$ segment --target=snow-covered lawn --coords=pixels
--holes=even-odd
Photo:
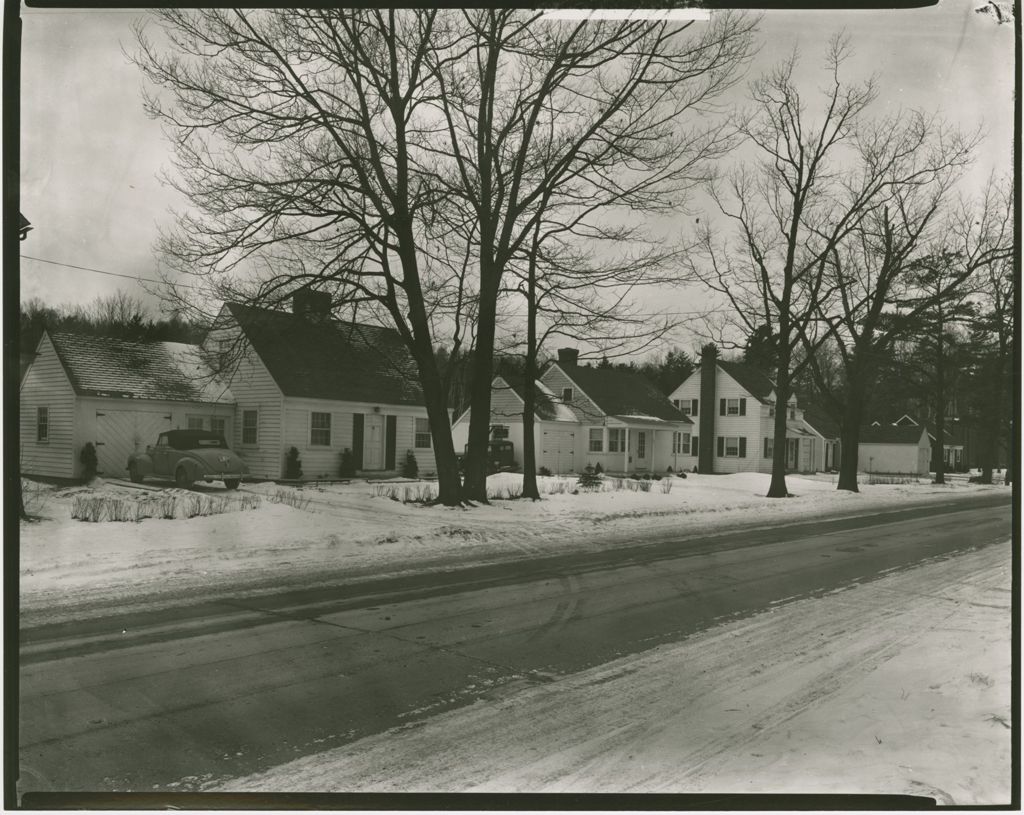
[[[277,767],[259,775],[222,782],[221,791],[376,791],[831,793],[908,794],[933,797],[941,804],[1006,804],[1010,803],[1011,747],[1010,546],[1007,542],[931,563],[819,598],[797,601],[747,619],[717,626],[682,641],[439,716]]]
[[[449,508],[396,501],[381,494],[392,489],[416,495],[433,488],[431,482],[401,482],[306,485],[300,488],[269,483],[247,485],[241,492],[262,498],[259,508],[199,517],[92,523],[70,518],[75,496],[104,495],[135,500],[149,491],[98,481],[89,487],[58,489],[34,484],[26,493],[29,509],[44,520],[20,526],[20,585],[23,622],[32,623],[65,615],[84,616],[112,600],[165,602],[223,587],[279,588],[295,581],[358,579],[608,547],[662,535],[694,536],[732,529],[832,516],[855,515],[923,503],[956,501],[1006,487],[958,483],[941,486],[926,483],[867,485],[857,494],[835,491],[834,477],[787,477],[791,499],[765,499],[770,476],[754,472],[725,476],[693,475],[652,481],[648,492],[606,480],[604,491],[573,494],[577,482],[571,478],[541,478],[544,501],[496,500],[486,507]],[[521,492],[521,475],[499,474],[488,479],[489,491],[497,496]],[[220,496],[228,494],[216,484],[203,491]]]

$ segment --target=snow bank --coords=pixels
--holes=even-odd
[[[220,791],[368,791],[858,793],[923,795],[948,805],[1009,804],[1011,789],[1010,678],[1010,545],[1006,543],[935,562],[819,598],[802,600],[700,633],[686,640],[445,714],[218,786]]]
[[[166,602],[221,587],[280,588],[294,581],[358,579],[624,545],[658,535],[696,536],[731,529],[831,516],[864,514],[913,504],[964,499],[1003,487],[960,484],[939,486],[927,484],[867,485],[857,494],[835,491],[834,478],[787,477],[792,499],[765,499],[770,477],[756,472],[735,475],[671,477],[652,482],[649,492],[624,490],[574,493],[574,478],[540,478],[544,501],[497,500],[487,507],[455,508],[400,503],[376,493],[406,482],[329,484],[286,487],[270,483],[247,485],[242,492],[262,496],[260,509],[185,519],[87,523],[69,517],[75,494],[139,495],[140,489],[98,481],[89,487],[60,489],[30,484],[29,509],[44,519],[20,526],[20,582],[23,622],[33,623],[66,615],[87,616],[90,609],[113,600]],[[488,483],[491,494],[521,491],[521,474],[492,475]],[[220,486],[203,486],[199,491],[225,495]]]

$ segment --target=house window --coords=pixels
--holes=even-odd
[[[562,389],[562,402],[567,403],[572,402],[573,398],[573,387],[567,387]]]
[[[414,445],[416,448],[429,449],[432,445],[432,440],[429,423],[429,419],[425,417],[416,417],[414,425]]]
[[[242,410],[242,426],[241,443],[245,445],[256,445],[258,440],[258,411],[254,410]]]
[[[310,427],[310,445],[323,446],[330,446],[331,442],[331,414],[327,412],[311,412]]]
[[[491,440],[503,440],[509,438],[509,427],[504,425],[492,425],[490,429],[491,433]]]
[[[698,415],[698,399],[687,399],[685,400],[676,400],[676,405],[684,415]]]
[[[589,431],[589,452],[596,453],[604,452],[603,440],[604,432],[603,428],[591,428]]]
[[[49,420],[48,407],[37,407],[37,442],[48,442]]]
[[[625,428],[610,428],[608,431],[608,452],[625,452]]]
[[[221,436],[226,436],[226,419],[223,417],[210,417],[210,426],[211,432],[217,433]]]
[[[763,458],[768,459],[773,458],[774,452],[774,439],[771,437],[764,437]]]
[[[740,415],[740,400],[736,398],[734,399],[726,399],[726,415],[732,416],[736,416]]]
[[[768,402],[768,417],[775,417],[775,402]]]
[[[187,416],[187,426],[189,430],[204,430],[204,417],[200,416]]]
[[[746,458],[746,437],[717,437],[717,455],[720,457],[733,457]]]
[[[677,454],[690,455],[691,445],[691,436],[689,433],[677,432],[673,432],[673,454]]]

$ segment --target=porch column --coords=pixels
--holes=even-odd
[[[628,474],[629,470],[629,429],[628,426],[624,428],[624,453],[623,451],[624,459],[624,473]]]

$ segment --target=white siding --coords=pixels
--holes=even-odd
[[[75,392],[48,336],[45,332],[37,348],[37,354],[26,374],[20,389],[19,467],[22,474],[66,478],[76,477],[80,468],[78,457],[80,445],[74,428]],[[47,408],[49,417],[49,434],[46,442],[37,442],[37,410],[40,406]]]
[[[927,474],[929,470],[930,449],[927,445],[899,444],[868,444],[860,443],[858,447],[858,469],[867,472],[899,474]]]
[[[285,455],[292,445],[299,451],[304,480],[340,478],[341,455],[345,448],[353,449],[353,414],[373,414],[374,407],[380,407],[380,416],[396,415],[396,432],[395,469],[400,472],[408,450],[414,450],[420,476],[437,473],[433,448],[415,448],[415,418],[427,418],[426,407],[389,405],[370,403],[343,402],[332,400],[286,397],[284,401],[285,416],[280,465],[283,469]],[[327,446],[310,444],[310,415],[313,411],[331,413],[331,445]]]
[[[578,387],[562,370],[557,364],[551,364],[541,378],[541,382],[552,391],[556,399],[560,399],[564,389],[569,387],[573,388],[573,399],[569,404],[581,421],[584,426],[591,424],[599,424],[605,415],[603,411],[588,397],[580,391]]]
[[[232,436],[228,439],[231,446],[248,465],[251,477],[273,479],[280,478],[283,472],[284,454],[282,431],[284,400],[280,390],[262,362],[253,352],[249,351],[228,378],[228,384],[236,400]],[[258,415],[257,445],[242,445],[242,415],[245,410],[256,410]]]
[[[715,418],[714,465],[714,473],[735,473],[761,470],[762,450],[758,449],[762,444],[762,403],[750,394],[720,368],[716,367],[716,395],[715,404],[707,406],[701,405],[700,410],[711,409]],[[717,437],[746,437],[746,456],[742,458],[717,456]],[[745,398],[745,416],[720,416],[720,399]]]

